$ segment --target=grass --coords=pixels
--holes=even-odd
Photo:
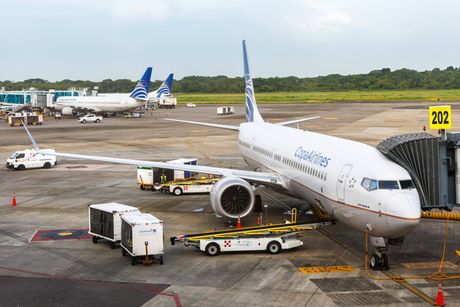
[[[293,104],[302,103],[325,103],[337,101],[373,101],[386,100],[390,101],[407,100],[425,101],[448,100],[460,100],[460,90],[393,90],[371,91],[355,91],[333,92],[284,92],[256,93],[257,102],[263,104],[270,104],[289,103]],[[244,93],[238,94],[231,93],[227,94],[210,94],[202,93],[198,94],[178,93],[177,96],[179,104],[193,103],[198,104],[241,104],[245,102]]]

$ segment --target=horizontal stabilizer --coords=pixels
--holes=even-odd
[[[304,118],[300,119],[287,121],[283,122],[275,123],[278,125],[284,126],[292,124],[301,122],[315,119],[320,118],[320,116],[316,116],[314,117]]]
[[[165,120],[179,122],[187,123],[191,124],[207,126],[211,127],[224,129],[237,131],[239,130],[239,126],[225,125],[208,123],[198,122],[185,120],[166,118],[164,118]]]

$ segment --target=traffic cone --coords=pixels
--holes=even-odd
[[[12,207],[15,207],[17,204],[15,196],[15,194],[13,191],[12,196],[12,200],[11,204],[12,202]]]
[[[442,289],[442,285],[440,281],[438,285],[438,290],[436,302],[436,306],[445,306],[444,297]]]
[[[261,214],[259,214],[257,220],[257,224],[260,225],[261,223]]]
[[[240,216],[238,216],[237,225],[237,229],[240,229],[242,227],[241,222]]]

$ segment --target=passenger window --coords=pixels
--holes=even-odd
[[[397,181],[392,181],[386,180],[388,181],[379,181],[378,184],[379,189],[388,189],[390,190],[399,189],[399,186]]]
[[[25,154],[23,153],[21,153],[17,155],[16,158],[17,159],[24,158],[25,156]]]
[[[400,183],[401,189],[411,189],[415,188],[414,182],[411,180],[401,180]]]

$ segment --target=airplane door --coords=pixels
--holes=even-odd
[[[352,168],[352,165],[350,164],[346,164],[342,169],[339,175],[337,183],[337,197],[339,201],[344,201],[345,197],[346,182],[350,172]]]

